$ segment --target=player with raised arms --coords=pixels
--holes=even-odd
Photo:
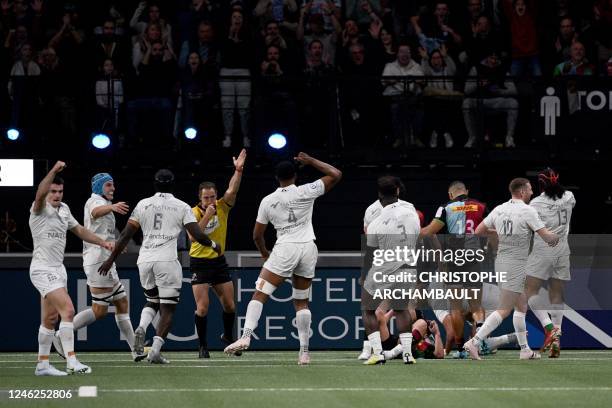
[[[79,362],[74,351],[74,306],[66,288],[67,278],[66,270],[63,264],[66,241],[66,232],[69,230],[82,240],[109,250],[113,250],[113,243],[105,241],[80,225],[72,215],[69,206],[63,203],[64,181],[58,174],[67,166],[64,162],[58,161],[40,183],[37,190],[35,200],[30,209],[29,225],[32,233],[34,247],[30,269],[30,278],[33,285],[40,292],[42,305],[41,320],[38,335],[39,350],[38,361],[35,372],[36,376],[60,376],[77,373],[85,374],[93,372],[90,367]],[[51,346],[55,337],[55,327],[59,317],[61,318],[58,337],[66,357],[66,372],[62,372],[48,363]]]
[[[527,309],[527,301],[524,291],[526,272],[526,267],[532,236],[535,231],[548,245],[553,246],[557,244],[559,239],[558,235],[547,229],[534,208],[528,205],[533,192],[529,180],[522,178],[514,178],[509,185],[511,199],[495,208],[478,226],[475,231],[477,235],[497,234],[499,243],[495,265],[495,272],[506,272],[506,282],[500,282],[500,300],[498,309],[489,315],[480,329],[473,338],[465,343],[464,348],[474,360],[480,360],[479,353],[480,343],[490,335],[514,309],[513,322],[520,349],[519,359],[540,359],[540,354],[530,349],[527,340],[527,334],[525,316]]]
[[[252,335],[262,314],[263,305],[277,288],[288,278],[292,278],[294,303],[300,348],[297,364],[304,365],[311,363],[308,351],[311,317],[311,313],[308,306],[311,284],[315,271],[318,254],[312,222],[312,215],[315,200],[334,187],[342,177],[342,172],[331,165],[314,158],[301,151],[294,160],[301,164],[311,166],[325,175],[312,183],[296,186],[297,174],[295,164],[287,161],[280,162],[276,167],[276,178],[280,186],[261,201],[253,233],[253,239],[265,262],[256,282],[255,292],[247,308],[242,337],[224,349],[226,353],[232,354],[249,348]],[[271,253],[266,247],[264,234],[269,222],[273,225],[277,233],[277,240]]]
[[[144,351],[144,336],[147,328],[159,309],[160,316],[155,337],[147,358],[150,363],[159,364],[169,364],[168,360],[161,355],[161,349],[170,330],[173,318],[179,299],[183,276],[182,267],[178,260],[177,239],[184,227],[198,243],[220,252],[220,247],[205,234],[198,225],[189,205],[173,196],[175,180],[172,171],[162,168],[155,174],[154,183],[156,193],[151,197],[139,201],[132,213],[111,255],[99,268],[99,273],[103,276],[107,275],[116,259],[136,232],[142,227],[143,241],[137,262],[141,284],[143,288],[147,302],[141,314],[141,321],[135,335],[134,346],[135,352],[141,355]]]

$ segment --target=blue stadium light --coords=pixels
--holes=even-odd
[[[111,142],[111,141],[108,135],[101,133],[100,134],[96,134],[92,139],[92,144],[95,148],[100,149],[100,150],[105,149],[110,146]]]
[[[20,136],[20,131],[14,128],[11,128],[7,130],[6,134],[8,139],[12,141],[16,141]]]
[[[186,129],[185,128],[184,134],[187,139],[191,140],[195,139],[197,135],[197,130],[195,129],[196,128],[190,127]]]
[[[283,135],[279,133],[274,133],[268,138],[268,142],[269,146],[275,149],[281,149],[286,146],[287,142],[286,137]]]

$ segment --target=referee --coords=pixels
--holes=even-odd
[[[226,260],[224,255],[226,243],[228,215],[235,202],[240,185],[247,151],[243,149],[238,157],[233,159],[235,170],[228,187],[222,198],[217,198],[218,192],[215,184],[211,182],[204,182],[199,185],[199,203],[192,210],[202,230],[215,242],[220,245],[221,249],[219,255],[209,247],[202,246],[190,236],[191,243],[190,254],[190,265],[192,276],[192,288],[196,304],[195,323],[199,340],[199,358],[210,358],[207,340],[207,317],[209,302],[209,287],[212,287],[220,301],[223,309],[223,320],[224,332],[220,338],[226,345],[234,342],[233,330],[235,318],[234,287]]]

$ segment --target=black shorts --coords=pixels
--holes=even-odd
[[[190,268],[192,275],[191,284],[194,285],[203,284],[216,285],[232,281],[228,266],[225,258],[223,255],[219,257],[210,259],[206,258],[198,258],[190,257]]]

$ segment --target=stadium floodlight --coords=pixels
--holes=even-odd
[[[270,135],[268,139],[268,142],[269,146],[275,149],[281,149],[286,146],[287,142],[286,138],[283,134],[277,133],[273,133],[275,134]]]
[[[20,133],[18,129],[13,128],[9,128],[6,133],[8,139],[12,141],[16,141],[20,136]]]
[[[191,140],[195,139],[197,135],[197,131],[195,128],[191,127],[184,129],[184,134],[187,139]]]
[[[103,133],[99,133],[99,134],[94,135],[91,142],[93,146],[97,149],[101,150],[105,149],[110,146],[111,142],[110,137],[107,135]]]

